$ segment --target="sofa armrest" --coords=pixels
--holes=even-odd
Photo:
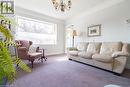
[[[127,57],[125,56],[119,56],[115,58],[114,58],[113,71],[120,74],[124,71],[127,61]]]
[[[112,55],[113,59],[114,58],[121,56],[125,56],[128,57],[129,55],[129,53],[127,52],[117,51],[119,52],[114,52]]]
[[[70,47],[66,49],[69,51],[78,51],[78,49],[74,47]]]

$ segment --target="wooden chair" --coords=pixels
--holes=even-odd
[[[29,50],[30,46],[34,43],[31,41],[21,40],[17,40],[15,41],[18,46],[17,45],[17,49],[18,57],[24,60],[29,60],[30,63],[31,61],[31,65],[33,69],[33,64],[35,59],[41,59],[41,62],[43,62],[43,53],[44,52],[40,51],[37,47],[36,52],[29,52]]]

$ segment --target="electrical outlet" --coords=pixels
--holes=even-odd
[[[130,19],[127,19],[126,22],[128,24],[130,24]]]

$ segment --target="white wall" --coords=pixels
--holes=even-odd
[[[113,5],[110,7],[102,9],[103,10],[95,11],[94,13],[90,14],[81,13],[80,15],[70,19],[66,21],[66,26],[68,26],[72,24],[74,25],[76,29],[82,33],[82,35],[80,35],[77,42],[82,41],[94,41],[92,40],[99,41],[120,41],[130,43],[130,27],[128,27],[128,26],[125,22],[126,19],[130,19],[130,0],[124,0],[124,1],[119,3],[115,5]],[[101,24],[102,25],[101,32],[101,36],[99,37],[87,37],[87,27],[91,25],[95,24],[93,25],[97,24]],[[129,57],[129,61],[127,65],[127,68],[130,68],[130,59]]]
[[[38,13],[25,9],[18,7],[16,7],[15,10],[15,14],[21,16],[27,17],[35,19],[42,21],[51,22],[57,24],[58,29],[56,30],[58,31],[57,34],[57,44],[55,45],[32,45],[34,46],[37,47],[35,46],[40,46],[40,48],[45,48],[46,50],[45,51],[46,55],[52,55],[64,53],[64,21],[62,20],[56,19],[42,14]]]

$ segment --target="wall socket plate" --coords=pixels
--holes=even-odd
[[[127,19],[126,22],[126,24],[130,24],[130,19]]]

